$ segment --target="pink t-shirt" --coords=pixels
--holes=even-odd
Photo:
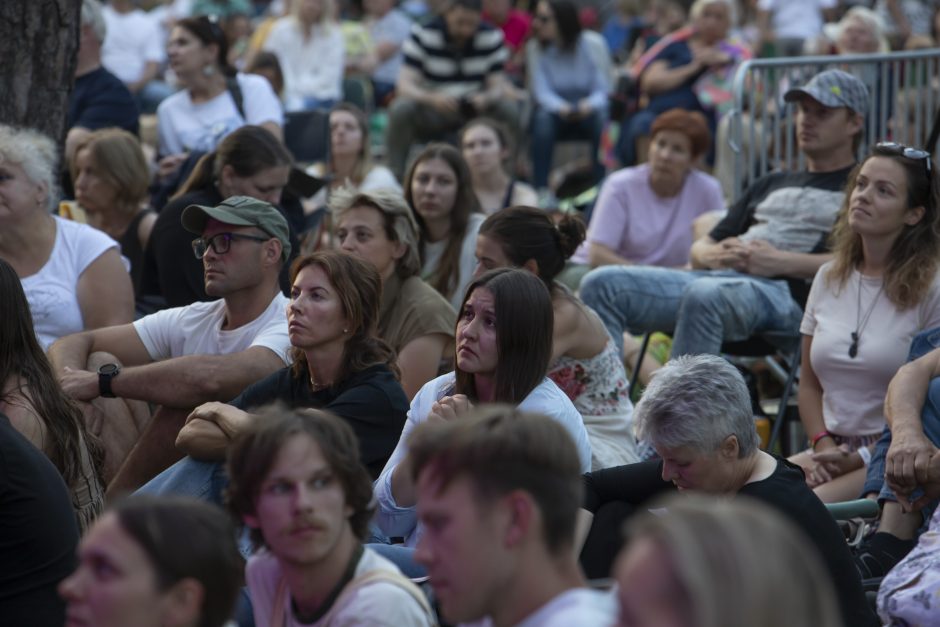
[[[596,203],[585,242],[573,256],[573,262],[588,263],[588,249],[591,243],[600,243],[635,264],[671,267],[681,267],[688,263],[693,237],[692,229],[694,220],[705,212],[725,210],[719,182],[712,176],[695,169],[689,171],[679,195],[664,199],[655,193],[649,183],[650,169],[648,163],[637,166],[624,168],[612,174],[605,180]]]
[[[483,18],[489,22],[499,27],[503,32],[505,42],[512,52],[519,50],[526,40],[531,26],[531,18],[527,13],[512,8],[508,13],[506,21],[502,24],[498,24],[484,13]]]

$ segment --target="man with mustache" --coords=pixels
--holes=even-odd
[[[276,207],[253,198],[234,196],[211,208],[192,204],[181,214],[184,227],[198,236],[193,243],[193,252],[204,263],[206,292],[220,300],[160,311],[126,325],[96,329],[62,338],[49,349],[49,357],[65,392],[74,400],[93,403],[91,410],[104,419],[92,419],[91,429],[102,438],[106,449],[105,471],[110,493],[135,489],[181,457],[173,443],[192,408],[208,401],[229,401],[250,384],[290,364],[286,312],[288,300],[279,290],[278,275],[290,251],[288,224]],[[159,406],[151,415],[151,406]]]
[[[247,564],[246,575],[256,623],[273,627],[291,627],[303,625],[364,625],[380,627],[425,627],[436,623],[423,593],[390,562],[363,545],[373,513],[371,478],[359,460],[358,441],[350,425],[329,413],[311,409],[287,412],[273,408],[234,441],[228,456],[228,505],[233,514],[249,528],[255,552]]]

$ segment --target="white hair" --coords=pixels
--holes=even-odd
[[[756,452],[759,443],[748,388],[740,372],[725,359],[714,355],[688,355],[672,359],[656,372],[635,409],[634,416],[637,435],[654,445],[669,448],[689,447],[704,453],[715,453],[729,435],[735,435],[738,441],[740,458],[745,458]]]
[[[55,143],[47,136],[35,130],[15,128],[11,126],[0,124],[0,163],[11,163],[19,165],[31,181],[46,188],[46,202],[48,210],[53,211],[58,200],[57,179],[58,152]]]
[[[81,20],[82,26],[89,26],[98,41],[103,44],[107,30],[102,11],[102,6],[98,0],[83,0],[81,11]]]

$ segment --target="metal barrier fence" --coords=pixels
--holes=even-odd
[[[734,158],[732,198],[736,199],[757,178],[773,170],[804,169],[804,160],[797,148],[795,133],[795,108],[782,101],[787,89],[803,85],[815,74],[826,69],[842,69],[860,78],[868,86],[871,103],[859,152],[860,158],[867,150],[868,145],[887,139],[922,148],[940,104],[940,48],[926,50],[864,55],[820,56],[747,60],[737,69],[733,85],[734,108],[724,123],[728,125],[728,143]]]

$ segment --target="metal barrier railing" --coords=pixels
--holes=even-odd
[[[815,74],[826,69],[839,68],[858,76],[868,87],[871,100],[865,131],[859,150],[860,157],[871,143],[889,139],[921,148],[930,130],[940,101],[940,48],[934,49],[880,54],[754,59],[743,62],[738,69],[733,82],[734,108],[729,115],[729,146],[734,156],[733,198],[737,199],[753,180],[773,170],[803,169],[804,161],[797,148],[795,133],[795,109],[783,101],[783,95],[790,88],[804,85]]]

